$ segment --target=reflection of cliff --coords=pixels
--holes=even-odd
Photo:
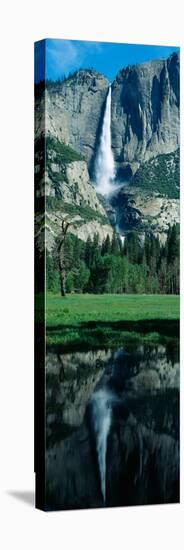
[[[66,354],[62,356],[50,353],[47,356],[47,431],[48,439],[53,440],[56,431],[59,438],[68,435],[68,430],[77,427],[82,423],[87,402],[94,390],[96,385],[101,377],[106,364],[110,356],[110,352],[106,351],[89,352],[85,353]]]
[[[143,425],[139,424],[130,416],[126,422],[121,421],[112,429],[108,441],[107,457],[106,502],[107,506],[146,504],[177,502],[179,498],[179,453],[178,442],[170,436],[163,434],[157,434],[153,431],[146,429]],[[100,483],[95,454],[91,444],[88,430],[84,427],[48,452],[46,469],[47,473],[47,495],[46,500],[48,509],[61,509],[84,508],[103,506],[103,501],[100,488]]]
[[[147,429],[143,424],[138,423],[130,416],[126,423],[120,423],[117,429],[112,430],[109,439],[107,459],[107,504],[112,505],[150,504],[172,502],[178,501],[179,497],[179,452],[178,441],[172,437],[163,433],[156,433],[152,430]]]
[[[128,407],[139,422],[149,429],[153,430],[158,433],[165,433],[178,439],[179,427],[179,383],[180,375],[177,343],[174,350],[162,345],[152,346],[139,346],[130,353],[125,355],[120,349],[116,354],[106,382],[120,397],[128,403]]]
[[[68,380],[62,388],[65,393],[66,405],[63,411],[69,423],[73,421],[73,404],[75,405],[76,423],[81,424],[75,432],[59,442],[59,437],[54,440],[47,450],[46,461],[47,487],[47,508],[53,509],[85,508],[103,506],[95,438],[90,412],[91,408],[87,404],[86,413],[84,417],[84,402],[92,397],[94,389],[105,388],[110,389],[114,398],[111,414],[112,421],[107,442],[106,473],[106,506],[164,503],[179,501],[179,376],[178,349],[160,346],[139,346],[127,354],[122,350],[74,355],[71,362],[71,355],[63,356],[64,362],[62,368],[67,374]],[[48,371],[56,376],[59,371],[59,363],[54,356],[48,356]],[[70,395],[70,382],[76,393],[73,402]],[[78,406],[84,390],[84,401]],[[76,371],[81,382],[77,386]],[[87,370],[90,375],[85,378],[84,374]],[[62,393],[57,392],[57,401]],[[105,372],[103,368],[103,360],[106,366]],[[77,416],[77,409],[81,416]],[[87,384],[85,392],[85,380]]]
[[[110,350],[110,361],[100,382],[97,387],[107,384],[123,395],[126,391],[126,394],[138,397],[139,396],[158,392],[162,392],[174,389],[179,391],[180,376],[178,343],[176,342],[171,347],[162,345],[140,345],[133,348],[128,346],[126,352],[121,348],[115,351]]]

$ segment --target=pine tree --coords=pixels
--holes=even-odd
[[[139,238],[135,231],[128,234],[125,239],[124,248],[124,252],[126,255],[130,263],[139,263],[141,260],[142,251],[141,248]]]
[[[120,253],[119,242],[119,241],[115,232],[114,230],[111,244],[111,254],[114,255],[118,255]]]
[[[71,269],[73,265],[74,251],[74,240],[75,240],[74,236],[70,235],[67,235],[65,241],[64,245],[65,261],[65,266],[66,272],[69,272]]]
[[[111,253],[111,243],[109,235],[109,233],[106,238],[104,240],[102,245],[102,249],[101,252],[102,256],[107,255]]]
[[[88,238],[86,242],[85,249],[85,262],[88,268],[90,269],[92,265],[93,259],[93,244],[90,236],[88,236]]]
[[[74,289],[74,274],[71,272],[69,272],[66,277],[66,291],[67,293],[71,293]]]
[[[178,229],[176,225],[173,225],[171,229],[169,230],[168,235],[168,262],[169,264],[173,263],[176,257],[179,257],[179,234]]]
[[[93,242],[92,245],[92,266],[94,267],[97,263],[99,260],[101,256],[101,249],[99,239],[99,235],[97,232],[94,236]]]
[[[82,292],[87,285],[89,280],[90,274],[90,272],[86,265],[84,261],[81,261],[79,267],[78,272],[76,273],[74,282],[76,291],[78,292]]]

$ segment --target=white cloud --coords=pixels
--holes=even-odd
[[[63,72],[68,71],[72,68],[74,64],[77,64],[78,60],[78,55],[77,48],[73,45],[71,41],[60,40],[56,41],[48,41],[47,46],[47,60],[50,68],[53,64],[53,69],[57,72]]]
[[[88,57],[92,54],[101,52],[101,44],[97,42],[86,42],[66,40],[56,40],[47,40],[47,66],[50,72],[51,66],[53,71],[59,75],[60,74],[67,73],[71,71],[81,67],[84,62],[87,61]],[[89,63],[90,66],[90,60]]]

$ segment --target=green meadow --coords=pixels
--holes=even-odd
[[[46,301],[46,339],[48,348],[57,348],[63,351],[82,350],[113,347],[123,345],[127,343],[150,342],[150,343],[161,342],[178,338],[179,326],[179,297],[175,295],[119,295],[105,294],[101,295],[87,294],[71,294],[63,298],[59,295],[48,294]]]

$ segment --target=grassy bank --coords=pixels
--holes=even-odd
[[[57,295],[47,295],[47,342],[48,346],[58,346],[65,350],[85,349],[103,347],[111,347],[121,345],[125,342],[143,341],[158,342],[170,338],[174,338],[178,336],[179,303],[179,296],[161,295],[91,295],[86,294],[74,295],[69,295],[64,299]]]

